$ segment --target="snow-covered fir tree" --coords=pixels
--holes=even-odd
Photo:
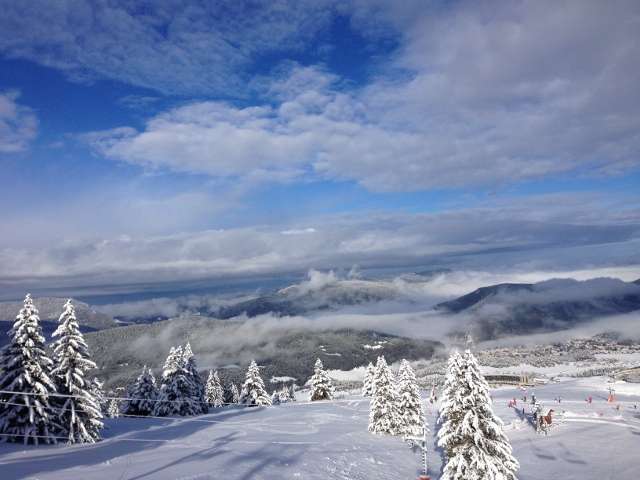
[[[454,351],[449,357],[447,364],[447,371],[442,391],[442,405],[446,404],[448,413],[455,416],[463,414],[462,405],[459,403],[453,403],[448,399],[454,399],[459,391],[461,391],[465,373],[464,362],[462,355],[458,351]],[[442,423],[447,419],[441,406],[438,422]],[[455,408],[461,409],[455,412],[451,411]]]
[[[108,402],[105,398],[103,387],[103,383],[97,377],[93,377],[91,381],[89,387],[92,394],[100,407],[100,410],[104,417],[107,412]]]
[[[249,406],[254,406],[271,405],[271,400],[265,389],[264,383],[260,375],[258,367],[255,361],[252,360],[247,370],[245,380],[240,394],[239,403]]]
[[[111,398],[109,401],[107,409],[107,416],[111,418],[118,418],[120,415],[120,408],[119,401],[115,398]]]
[[[198,371],[196,361],[189,342],[188,341],[183,350],[183,363],[190,386],[190,397],[196,401],[201,413],[207,413],[209,408],[205,398],[205,385]]]
[[[373,392],[373,378],[375,374],[375,367],[370,361],[367,367],[366,366],[365,374],[363,382],[362,395],[366,397],[372,396]]]
[[[295,402],[296,400],[296,398],[295,393],[297,389],[297,385],[293,384],[291,384],[288,389],[289,391],[289,395],[290,401]]]
[[[398,408],[398,397],[394,382],[394,376],[382,355],[377,361],[375,374],[373,380],[374,388],[374,392],[370,402],[369,423],[368,430],[373,433],[380,434],[399,434],[402,430],[403,421]]]
[[[205,399],[207,403],[210,407],[217,408],[223,406],[223,388],[218,375],[218,371],[210,371],[206,384]]]
[[[418,436],[422,435],[425,427],[425,420],[420,391],[414,371],[408,361],[403,359],[398,372],[398,402],[399,411],[403,421],[401,432],[403,434],[413,436]]]
[[[442,400],[440,415],[442,426],[438,433],[438,445],[444,449],[447,459],[441,479],[446,480],[463,480],[476,478],[490,480],[515,480],[515,474],[519,467],[518,461],[513,457],[511,447],[507,438],[503,431],[503,425],[500,419],[493,413],[489,387],[481,373],[478,363],[471,351],[467,350],[464,355],[454,354],[450,360],[448,373]]]
[[[270,398],[272,406],[273,405],[278,405],[281,403],[280,398],[279,391],[275,390],[272,393]]]
[[[70,299],[65,303],[63,312],[59,319],[59,325],[52,335],[56,339],[53,345],[55,367],[52,372],[52,376],[57,388],[58,393],[66,397],[56,397],[55,404],[57,408],[58,420],[62,429],[62,435],[66,436],[69,443],[93,443],[100,439],[100,431],[103,426],[101,408],[98,399],[92,394],[90,382],[84,377],[88,371],[96,368],[96,364],[91,360],[87,345],[80,330],[73,305]]]
[[[52,362],[45,349],[45,341],[39,321],[38,311],[34,306],[31,296],[27,294],[24,301],[24,305],[17,316],[12,328],[8,333],[10,340],[0,353],[0,390],[17,393],[0,393],[0,441],[32,443],[37,444],[41,442],[56,443],[56,436],[60,429],[57,417],[50,404],[50,394],[55,392],[55,386],[51,376]]]
[[[142,370],[142,373],[137,377],[136,381],[128,386],[126,395],[127,399],[123,403],[121,409],[123,414],[131,415],[148,416],[153,414],[156,402],[159,393],[155,378],[151,370],[145,365]]]
[[[331,380],[327,373],[323,367],[322,361],[318,358],[316,361],[314,368],[314,373],[310,380],[311,386],[310,401],[324,400],[329,400],[333,399],[334,393],[334,388]]]
[[[240,393],[237,386],[234,384],[232,384],[231,389],[231,395],[232,403],[234,404],[238,404],[240,400]]]
[[[278,397],[279,403],[287,403],[292,401],[293,400],[291,396],[291,391],[288,387],[284,386],[278,393]]]
[[[154,408],[154,416],[183,415],[196,415],[202,413],[202,407],[203,399],[196,398],[192,397],[194,389],[193,384],[190,380],[190,376],[185,367],[182,346],[176,348],[171,348],[163,369],[162,379],[157,401]]]
[[[226,384],[221,380],[223,391],[223,398],[224,404],[228,405],[237,403],[237,400],[239,396],[239,392],[237,385],[234,390],[234,383],[228,383]]]

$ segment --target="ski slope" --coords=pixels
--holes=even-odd
[[[367,432],[368,401],[357,396],[331,402],[299,402],[264,408],[227,408],[201,417],[153,419],[124,418],[107,419],[103,442],[93,445],[28,447],[10,444],[0,444],[0,479],[5,480],[15,479],[64,480],[119,480],[162,479],[198,480],[213,479],[295,479],[396,480],[417,478],[421,457],[398,438],[375,436]],[[500,388],[493,391],[495,409],[503,420],[521,467],[518,477],[522,480],[546,478],[635,480],[638,476],[640,444],[640,411],[633,408],[633,404],[640,401],[640,387],[630,384],[620,384],[620,412],[606,402],[607,384],[603,378],[591,378],[546,385],[534,390],[538,399],[558,412],[565,410],[564,420],[555,416],[553,427],[548,436],[537,434],[526,419],[506,405],[509,398],[522,396],[523,392],[515,388]],[[432,433],[429,457],[431,477],[437,478],[441,468],[441,457],[434,444],[434,408],[426,404]],[[588,406],[584,399],[589,395],[593,395],[593,404]],[[552,399],[559,395],[563,398],[560,405]]]

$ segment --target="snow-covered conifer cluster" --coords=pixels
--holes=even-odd
[[[394,375],[383,356],[379,356],[377,361],[375,374],[373,378],[374,392],[370,402],[369,424],[368,429],[371,433],[396,435],[402,432],[402,417],[400,413],[398,396],[396,388]]]
[[[100,439],[101,419],[100,399],[94,393],[94,385],[85,378],[85,374],[96,367],[89,354],[87,346],[80,331],[72,301],[68,300],[59,319],[59,325],[54,334],[53,355],[55,362],[48,355],[38,313],[31,296],[27,293],[24,303],[9,334],[10,340],[0,353],[0,405],[0,440],[5,441],[29,443],[55,443],[62,438],[71,443],[86,442],[92,443]]]
[[[122,413],[128,415],[147,416],[152,415],[155,407],[156,401],[158,397],[158,389],[156,384],[156,380],[151,370],[145,365],[143,368],[142,373],[138,376],[136,381],[127,388],[126,398],[121,408]]]
[[[322,361],[318,358],[316,361],[314,368],[314,373],[310,380],[311,388],[310,401],[324,400],[332,400],[334,395],[334,390],[331,379],[323,367]]]
[[[210,407],[217,408],[222,406],[224,402],[224,393],[222,385],[219,378],[218,373],[219,372],[210,370],[208,378],[206,383],[205,394],[205,399],[207,403]]]
[[[271,404],[271,400],[265,389],[264,383],[260,375],[258,366],[254,360],[252,360],[247,370],[245,380],[240,394],[239,403],[249,406],[262,406]]]
[[[190,344],[188,341],[184,348],[182,362],[186,371],[187,378],[189,386],[190,397],[196,401],[196,414],[201,413],[207,413],[209,408],[205,398],[205,385],[198,371],[196,361]]]
[[[184,416],[206,413],[207,409],[204,393],[204,385],[199,375],[193,354],[189,342],[185,347],[179,346],[175,348],[171,348],[163,369],[162,377],[157,400],[153,412],[155,416],[179,415]]]
[[[370,392],[369,432],[380,434],[415,436],[421,435],[426,427],[420,392],[413,369],[405,359],[402,362],[396,378],[382,355],[378,360],[372,375],[367,373],[370,379],[365,378],[363,393]]]
[[[456,352],[451,355],[448,365],[448,371],[444,387],[439,420],[442,424],[438,434],[438,445],[444,449],[447,459],[441,479],[446,480],[463,480],[471,478],[481,478],[489,480],[515,480],[515,474],[519,467],[518,461],[513,457],[511,447],[507,438],[503,431],[501,420],[493,413],[488,384],[481,373],[477,361],[471,351],[467,350],[462,356]]]
[[[107,416],[110,418],[118,418],[120,415],[120,406],[119,401],[115,398],[111,398],[108,403],[107,410]]]

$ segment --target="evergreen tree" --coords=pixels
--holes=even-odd
[[[394,384],[394,376],[391,370],[388,366],[383,356],[377,359],[376,371],[373,379],[374,391],[370,401],[369,423],[368,430],[373,433],[380,434],[389,434],[394,435],[401,432],[403,423],[398,407],[398,396]]]
[[[440,423],[445,422],[447,414],[456,417],[463,414],[462,403],[454,401],[456,397],[462,390],[462,386],[465,373],[464,372],[463,359],[458,351],[454,351],[449,357],[447,367],[447,372],[442,392],[442,404],[438,421]],[[443,407],[446,405],[446,414]],[[454,412],[452,409],[458,409]]]
[[[223,406],[223,389],[217,372],[210,371],[206,384],[205,400],[210,407],[217,408]]]
[[[128,399],[124,401],[121,409],[123,414],[130,415],[147,416],[152,415],[155,408],[156,401],[159,393],[156,384],[156,380],[151,370],[145,364],[140,375],[135,382],[128,386],[126,395]]]
[[[240,401],[240,394],[238,389],[236,385],[232,383],[231,390],[232,403],[237,405]]]
[[[154,410],[154,416],[183,415],[196,415],[202,413],[202,402],[197,398],[192,397],[194,389],[185,365],[182,347],[178,345],[177,349],[172,347],[163,368],[162,382],[159,391],[158,400],[155,405]]]
[[[187,342],[183,352],[183,362],[187,378],[190,385],[190,396],[196,403],[200,410],[198,413],[207,413],[209,408],[205,398],[205,386],[198,371],[196,361],[189,342]]]
[[[502,422],[493,412],[488,384],[480,372],[479,365],[471,352],[467,350],[463,356],[454,354],[449,362],[450,368],[445,385],[441,409],[442,426],[438,434],[438,445],[444,449],[447,459],[441,479],[446,480],[463,480],[477,478],[492,480],[515,480],[515,474],[519,467],[517,460],[512,455],[512,449],[502,427]]]
[[[258,367],[255,361],[252,360],[247,370],[245,379],[239,399],[239,403],[249,406],[255,406],[270,405],[271,403],[270,399],[265,389],[263,380],[260,375]]]
[[[424,411],[422,405],[422,401],[420,392],[415,374],[409,362],[403,359],[398,372],[398,384],[399,410],[403,421],[402,430],[402,434],[413,436],[419,436],[423,434],[425,423]]]
[[[117,418],[120,416],[120,412],[119,401],[115,398],[111,398],[108,404],[107,411],[107,413],[108,417],[113,418]]]
[[[231,384],[227,384],[225,385],[221,378],[220,382],[222,386],[223,394],[223,404],[227,405],[232,404],[234,403],[233,399],[233,395],[232,382]]]
[[[291,392],[289,388],[285,386],[278,392],[278,397],[279,403],[287,403],[292,401]]]
[[[80,330],[75,314],[75,309],[69,298],[64,306],[64,310],[59,319],[59,325],[52,336],[58,339],[53,343],[54,358],[56,366],[52,372],[52,376],[57,387],[57,392],[67,397],[58,397],[55,403],[58,408],[58,421],[62,428],[62,434],[67,437],[69,443],[93,443],[100,439],[100,430],[103,425],[101,420],[102,416],[99,400],[93,395],[90,384],[84,375],[89,371],[96,368],[96,364],[91,360],[87,345]]]
[[[96,400],[100,408],[100,410],[103,416],[107,413],[108,402],[105,398],[103,387],[103,383],[97,377],[93,377],[90,383],[89,389]]]
[[[332,400],[334,395],[334,390],[331,379],[323,368],[323,365],[319,357],[316,361],[314,368],[314,373],[310,380],[311,384],[311,390],[310,399],[311,401],[324,400]]]
[[[19,393],[0,393],[0,441],[32,443],[38,444],[41,439],[48,443],[56,443],[56,433],[60,428],[50,402],[50,394],[55,392],[55,385],[51,378],[52,360],[46,355],[45,342],[39,322],[38,312],[33,303],[31,296],[27,294],[24,301],[24,305],[17,316],[12,328],[9,332],[10,340],[0,353],[0,390]]]
[[[271,403],[273,405],[278,405],[281,403],[280,398],[279,391],[275,390],[274,390],[271,395],[271,399],[270,397]]]
[[[289,392],[289,395],[290,401],[295,402],[296,400],[295,391],[296,393],[297,386],[294,384],[293,384],[288,388]]]
[[[362,396],[369,397],[373,395],[373,378],[375,374],[375,368],[370,361],[366,369],[363,383]]]

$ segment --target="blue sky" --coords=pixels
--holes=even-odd
[[[0,169],[3,234],[0,239],[0,280],[6,284],[107,283],[256,275],[329,268],[443,265],[467,268],[571,270],[638,264],[640,115],[639,10],[637,2],[464,2],[312,1],[240,2],[3,2],[0,23]]]

